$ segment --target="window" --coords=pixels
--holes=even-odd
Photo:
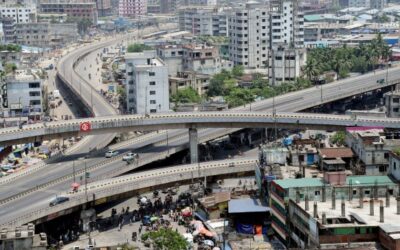
[[[393,162],[393,170],[396,170],[396,162]]]
[[[393,112],[399,112],[399,108],[393,108]]]
[[[41,103],[41,101],[39,100],[31,100],[30,103],[30,105],[40,105]]]
[[[149,76],[155,76],[156,75],[155,72],[149,72]]]
[[[29,83],[29,88],[40,88],[40,83],[39,82],[35,82],[33,83]]]
[[[150,113],[156,113],[157,112],[156,109],[150,109]]]
[[[393,103],[399,103],[400,102],[400,98],[393,98]]]
[[[150,104],[156,104],[156,100],[150,100]]]
[[[152,90],[151,92],[150,90],[150,95],[155,95],[156,93],[156,91]]]
[[[385,165],[380,165],[379,168],[379,172],[383,173],[387,171],[387,166]]]
[[[320,195],[320,191],[318,190],[315,191],[315,196],[319,196]]]
[[[39,91],[35,91],[33,92],[29,92],[29,95],[32,96],[40,96],[40,92]]]
[[[155,81],[151,81],[150,83],[149,81],[149,85],[153,86],[157,84],[156,83]]]

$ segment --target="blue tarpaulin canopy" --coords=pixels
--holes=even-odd
[[[235,213],[247,213],[266,212],[272,210],[268,207],[263,205],[260,200],[248,198],[244,199],[240,199],[230,200],[228,204],[228,211],[230,214]]]

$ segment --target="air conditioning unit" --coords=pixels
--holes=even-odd
[[[17,238],[21,237],[21,231],[16,230],[15,233],[15,237]]]
[[[34,232],[31,230],[28,231],[28,236],[31,237],[34,235]]]
[[[7,237],[7,233],[5,232],[1,232],[0,235],[0,239],[6,239]]]

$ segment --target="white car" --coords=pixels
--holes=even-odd
[[[127,154],[123,156],[122,160],[125,161],[129,161],[133,160],[138,157],[138,155],[134,153],[131,152],[127,153]]]
[[[118,155],[119,152],[117,151],[111,150],[107,152],[106,152],[105,156],[106,158],[110,158],[115,156]]]

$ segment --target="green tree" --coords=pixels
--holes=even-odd
[[[157,231],[153,231],[143,234],[141,238],[143,241],[150,240],[153,246],[153,249],[158,250],[186,250],[188,246],[188,243],[182,235],[169,228],[167,229],[162,228]]]
[[[243,76],[244,72],[244,67],[241,65],[237,65],[233,67],[231,72],[234,78],[235,77],[239,77]]]
[[[215,74],[211,80],[209,86],[207,94],[209,96],[220,96],[227,95],[231,88],[236,84],[236,80],[232,79],[232,76],[230,72],[226,70],[222,70],[221,73]]]
[[[346,144],[345,143],[345,140],[346,136],[345,132],[341,131],[337,132],[330,138],[330,139],[333,144],[342,145]]]
[[[172,95],[171,98],[173,102],[178,103],[199,103],[201,100],[201,98],[197,92],[192,87],[188,87],[177,91],[176,94]]]
[[[303,73],[308,77],[306,78],[310,81],[312,81],[315,83],[319,76],[321,71],[317,61],[313,58],[309,59],[311,60],[307,60],[306,64],[303,69]]]
[[[241,106],[254,101],[254,97],[249,89],[239,88],[234,88],[225,98],[229,106],[230,107],[234,107]]]
[[[142,52],[146,50],[150,50],[153,48],[144,44],[140,44],[136,43],[134,44],[130,44],[127,49],[127,52],[132,53]]]
[[[126,88],[123,86],[118,85],[117,88],[117,92],[119,100],[119,102],[122,107],[126,107],[127,103],[126,104],[127,98]]]
[[[6,63],[4,66],[5,73],[7,74],[12,73],[16,73],[14,72],[18,69],[17,68],[16,64],[12,63]]]

